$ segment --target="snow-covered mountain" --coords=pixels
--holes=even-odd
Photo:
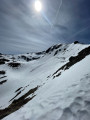
[[[76,43],[68,44],[59,44],[51,47],[45,51],[37,53],[30,53],[19,55],[6,55],[0,54],[0,119],[7,120],[90,120],[90,45],[86,45],[75,42]]]

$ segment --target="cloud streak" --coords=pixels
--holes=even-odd
[[[15,54],[20,53],[41,51],[46,49],[52,45],[54,44],[63,43],[70,43],[74,41],[75,40],[79,40],[82,42],[86,43],[90,43],[90,26],[90,16],[89,12],[90,10],[90,1],[88,0],[74,0],[76,1],[70,0],[46,0],[42,0],[44,17],[42,17],[42,14],[38,13],[35,12],[34,7],[34,1],[32,0],[0,0],[0,52],[6,53],[10,53]]]

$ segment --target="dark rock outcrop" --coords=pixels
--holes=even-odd
[[[36,55],[40,55],[45,54],[45,51],[41,51],[43,52],[37,52]]]
[[[56,45],[51,47],[46,50],[46,53],[50,53],[51,52],[55,49],[57,49],[61,47],[62,45],[61,43],[60,45]]]
[[[23,55],[20,57],[28,62],[29,61],[31,61],[31,59]]]
[[[83,59],[87,56],[90,55],[90,46],[86,48],[79,52],[77,56],[72,56],[69,58],[69,62],[64,65],[60,68],[53,74],[53,78],[58,77],[60,74],[61,76],[61,71],[63,70],[67,70],[68,69],[75,64]],[[57,75],[57,73],[58,73],[58,74]]]
[[[0,75],[4,75],[5,73],[6,72],[2,70],[1,72],[0,70]]]
[[[10,65],[8,66],[15,68],[17,68],[22,65],[20,63],[12,62],[11,62],[7,64]]]
[[[5,62],[9,62],[9,60],[4,58],[0,59],[0,65],[5,64]]]
[[[75,40],[74,44],[78,44],[80,42],[76,41]]]
[[[16,111],[21,108],[21,107],[27,103],[35,97],[35,95],[32,95],[32,97],[27,98],[28,96],[35,93],[35,92],[38,88],[38,86],[30,90],[24,95],[20,97],[20,98],[13,101],[7,108],[3,109],[0,110],[0,120],[12,113]]]
[[[57,50],[54,55],[54,56],[58,54],[58,50]]]
[[[0,81],[0,85],[4,84],[4,83],[8,81],[6,80],[2,80],[4,81]]]

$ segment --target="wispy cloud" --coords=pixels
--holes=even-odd
[[[87,1],[83,0],[74,0],[76,1],[70,0],[42,0],[43,8],[43,12],[47,18],[50,24],[46,21],[42,15],[43,14],[37,13],[34,9],[34,1],[32,0],[6,0],[0,0],[0,52],[9,53],[15,53],[32,52],[44,50],[53,44],[61,43],[69,43],[74,41],[75,40],[79,40],[82,42],[86,43],[90,43],[90,13],[89,15],[90,7],[90,1],[88,0]]]

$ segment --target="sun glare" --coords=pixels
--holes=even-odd
[[[40,1],[38,0],[36,0],[35,3],[35,10],[38,12],[40,12],[42,8],[42,5]]]

